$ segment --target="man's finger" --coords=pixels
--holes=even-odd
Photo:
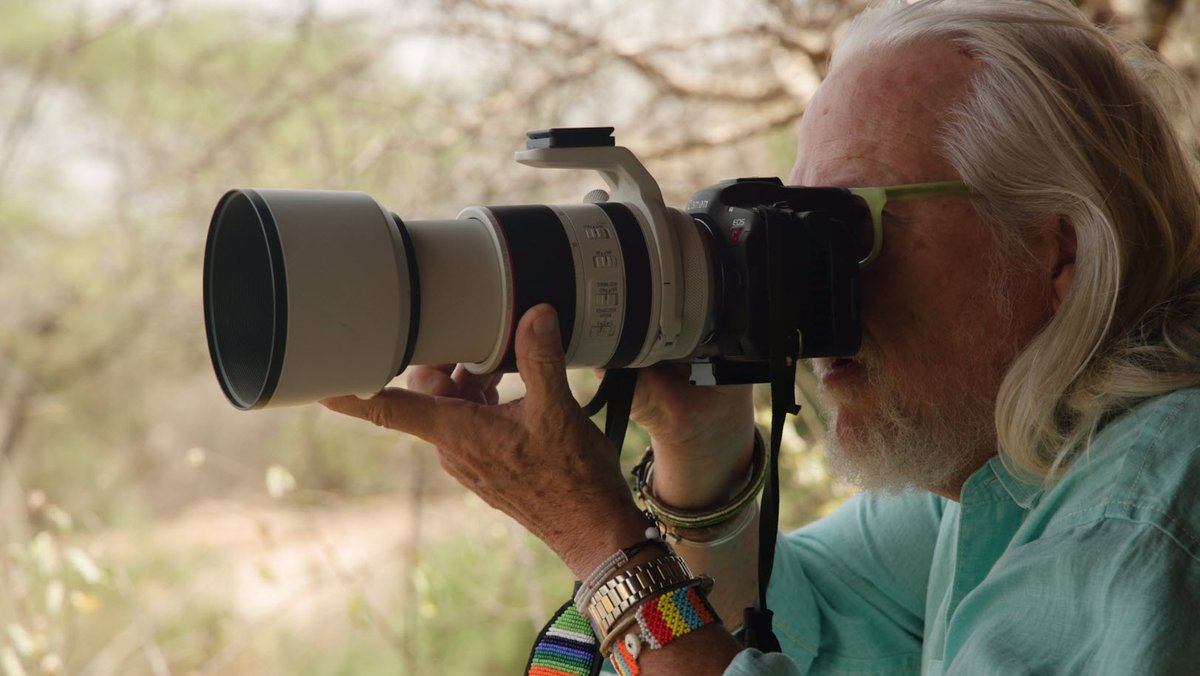
[[[474,374],[467,370],[464,365],[459,364],[452,374],[452,379],[457,385],[459,396],[478,403],[485,404],[495,403],[496,397],[496,387],[503,375],[502,373],[492,373],[480,375]]]
[[[412,366],[407,372],[405,383],[406,388],[412,391],[435,396],[454,396],[457,391],[456,385],[451,376],[454,366],[450,365],[428,366]]]
[[[517,366],[526,387],[526,399],[535,409],[565,399],[573,400],[565,373],[565,361],[557,315],[550,304],[540,304],[527,311],[518,325],[516,339],[516,356]]]
[[[368,421],[383,427],[414,435],[436,445],[443,445],[446,441],[444,433],[447,427],[443,422],[462,415],[461,407],[471,405],[459,400],[434,397],[402,389],[388,388],[368,399],[361,399],[352,395],[327,398],[320,400],[320,404],[333,411]]]

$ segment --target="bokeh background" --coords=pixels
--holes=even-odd
[[[864,3],[848,0],[679,0],[305,0],[0,0],[0,622],[0,674],[508,674],[520,672],[536,630],[571,590],[571,578],[542,545],[443,476],[429,447],[332,415],[315,406],[241,414],[225,403],[211,373],[203,335],[200,270],[208,218],[218,196],[234,185],[367,190],[405,218],[451,217],[468,204],[575,202],[601,181],[588,173],[535,170],[511,162],[527,129],[574,125],[616,126],[618,142],[634,150],[660,181],[668,204],[682,205],[694,189],[737,175],[787,175],[797,120],[824,70],[831,42]],[[1089,14],[1147,42],[1185,75],[1193,108],[1200,71],[1200,9],[1194,0],[1086,2]],[[830,481],[820,457],[821,419],[811,402],[789,428],[784,457],[784,525],[797,526],[829,510],[851,491]],[[646,441],[635,428],[624,453],[631,463]],[[574,378],[582,400],[596,384],[582,372]],[[520,382],[511,377],[506,396],[520,396]],[[1196,127],[1181,117],[1193,144]]]

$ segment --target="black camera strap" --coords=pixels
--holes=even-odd
[[[767,313],[769,377],[772,412],[770,441],[767,453],[767,475],[760,506],[757,576],[757,598],[754,606],[745,609],[743,619],[743,645],[766,653],[782,651],[773,629],[773,613],[768,606],[768,591],[773,569],[779,525],[779,457],[784,427],[789,414],[794,415],[800,410],[795,398],[795,375],[801,352],[801,338],[796,324],[801,298],[787,274],[793,263],[787,258],[795,251],[797,233],[793,211],[787,203],[778,203],[759,211],[766,234],[767,268],[773,276],[767,287]],[[605,432],[619,454],[625,437],[637,375],[635,369],[612,369],[607,372],[594,398],[583,409],[590,417],[607,405]]]
[[[782,280],[773,280],[768,286],[768,338],[770,373],[770,390],[772,406],[771,435],[768,453],[767,476],[760,508],[757,579],[758,593],[755,606],[744,611],[744,645],[766,652],[781,652],[781,647],[772,627],[773,613],[768,609],[767,595],[774,562],[779,520],[779,477],[778,464],[784,426],[788,415],[798,413],[799,407],[795,401],[795,374],[800,351],[800,336],[795,327],[796,301],[791,285]],[[791,221],[778,218],[776,209],[765,209],[761,211],[766,226],[768,270],[781,272],[789,268],[785,257],[791,249],[786,240]],[[773,241],[778,235],[781,241]]]
[[[605,423],[605,434],[620,456],[630,417],[633,395],[637,379],[637,369],[607,369],[596,393],[588,403],[582,406],[583,412],[589,417],[595,416],[602,409],[607,408]]]

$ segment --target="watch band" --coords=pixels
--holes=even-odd
[[[656,532],[652,538],[647,530],[648,539],[635,544],[628,548],[617,551],[602,563],[586,578],[579,584],[574,597],[576,608],[586,609],[595,590],[611,577],[621,567],[628,563],[631,556],[649,546],[656,546],[662,549],[667,554],[676,554],[671,545],[660,538]]]
[[[639,565],[617,574],[598,588],[594,593],[586,610],[598,636],[603,637],[607,636],[615,624],[632,608],[647,599],[688,584],[694,579],[684,560],[677,555],[668,555]]]

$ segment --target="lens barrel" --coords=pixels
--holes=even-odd
[[[216,375],[227,398],[240,410],[311,402],[330,395],[376,393],[410,364],[464,363],[474,373],[515,370],[515,328],[522,314],[536,303],[552,303],[557,311],[568,365],[580,367],[636,367],[687,355],[710,325],[714,294],[707,247],[692,218],[673,209],[668,224],[687,263],[678,266],[678,278],[663,280],[648,220],[632,206],[622,203],[469,207],[452,220],[404,222],[362,192],[239,189],[228,192],[216,206],[209,231],[204,268],[204,310],[210,353]],[[681,334],[665,340],[660,330],[663,293],[678,293],[677,306],[685,309]]]

